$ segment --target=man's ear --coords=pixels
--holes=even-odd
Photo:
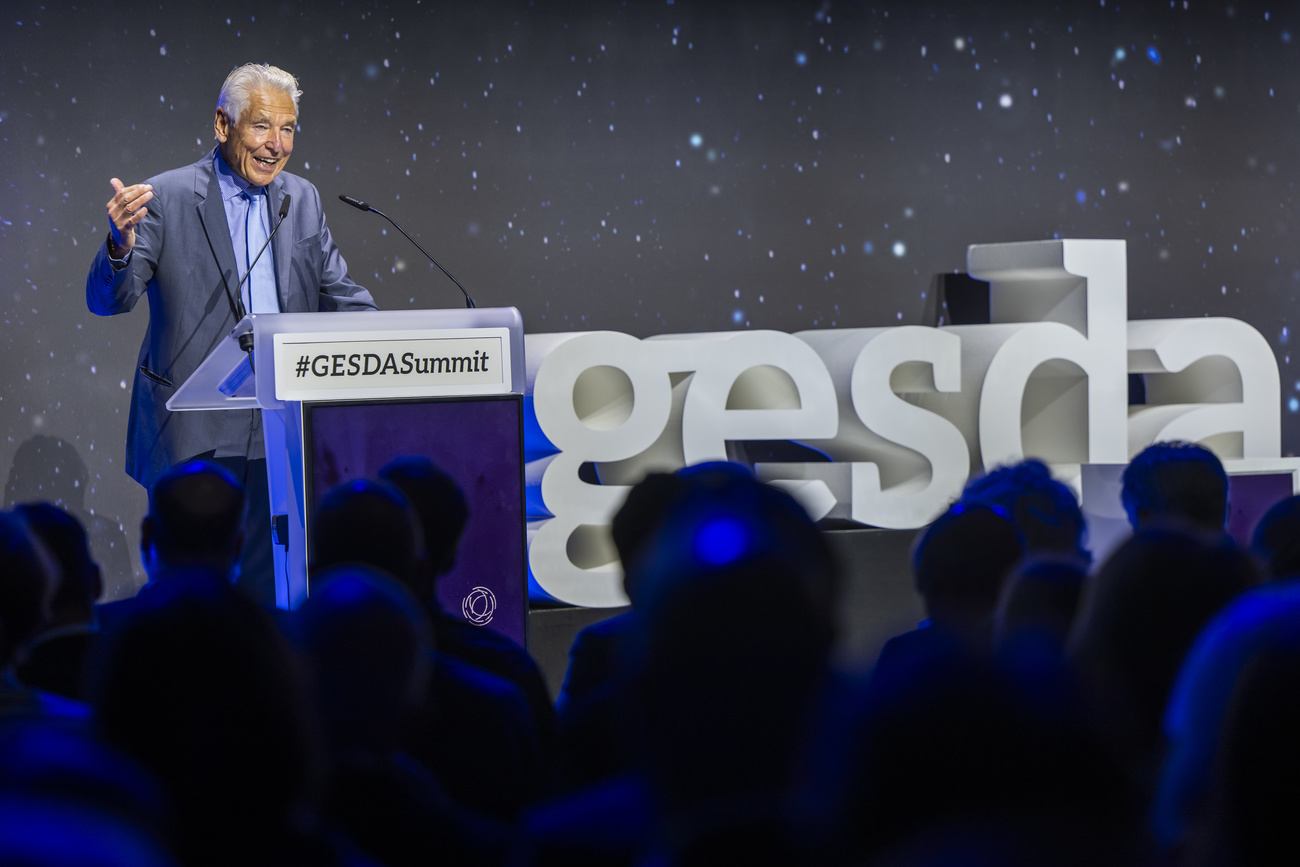
[[[227,141],[232,131],[233,124],[221,108],[217,108],[215,112],[214,125],[214,130],[217,140],[222,143]]]
[[[1140,528],[1149,524],[1151,520],[1151,510],[1147,509],[1135,509],[1128,512],[1131,529],[1135,532]]]

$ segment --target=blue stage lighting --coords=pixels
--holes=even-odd
[[[740,520],[729,514],[706,519],[694,533],[692,541],[692,553],[697,561],[710,566],[725,566],[741,558],[750,546],[750,529]]]

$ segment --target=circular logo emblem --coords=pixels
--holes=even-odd
[[[490,623],[497,607],[497,601],[491,590],[485,587],[479,586],[472,589],[462,602],[462,613],[466,620],[476,625],[482,626]]]

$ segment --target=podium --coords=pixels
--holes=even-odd
[[[455,568],[439,580],[438,597],[447,612],[495,630],[525,645],[527,612],[526,532],[523,482],[522,405],[525,382],[523,320],[516,308],[252,314],[240,321],[166,404],[171,412],[261,409],[275,544],[276,598],[279,608],[295,608],[310,592],[309,552],[315,503],[333,486],[358,478],[372,478],[390,459],[402,455],[425,455],[456,480],[465,494],[470,513]],[[240,348],[252,334],[252,354]]]

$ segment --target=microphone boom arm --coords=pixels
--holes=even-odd
[[[386,214],[364,202],[345,195],[340,195],[338,199],[361,210],[376,213],[392,225],[415,246],[457,286],[465,297],[467,308],[474,309],[476,306],[469,294],[456,278],[449,272],[406,232],[402,227]]]

